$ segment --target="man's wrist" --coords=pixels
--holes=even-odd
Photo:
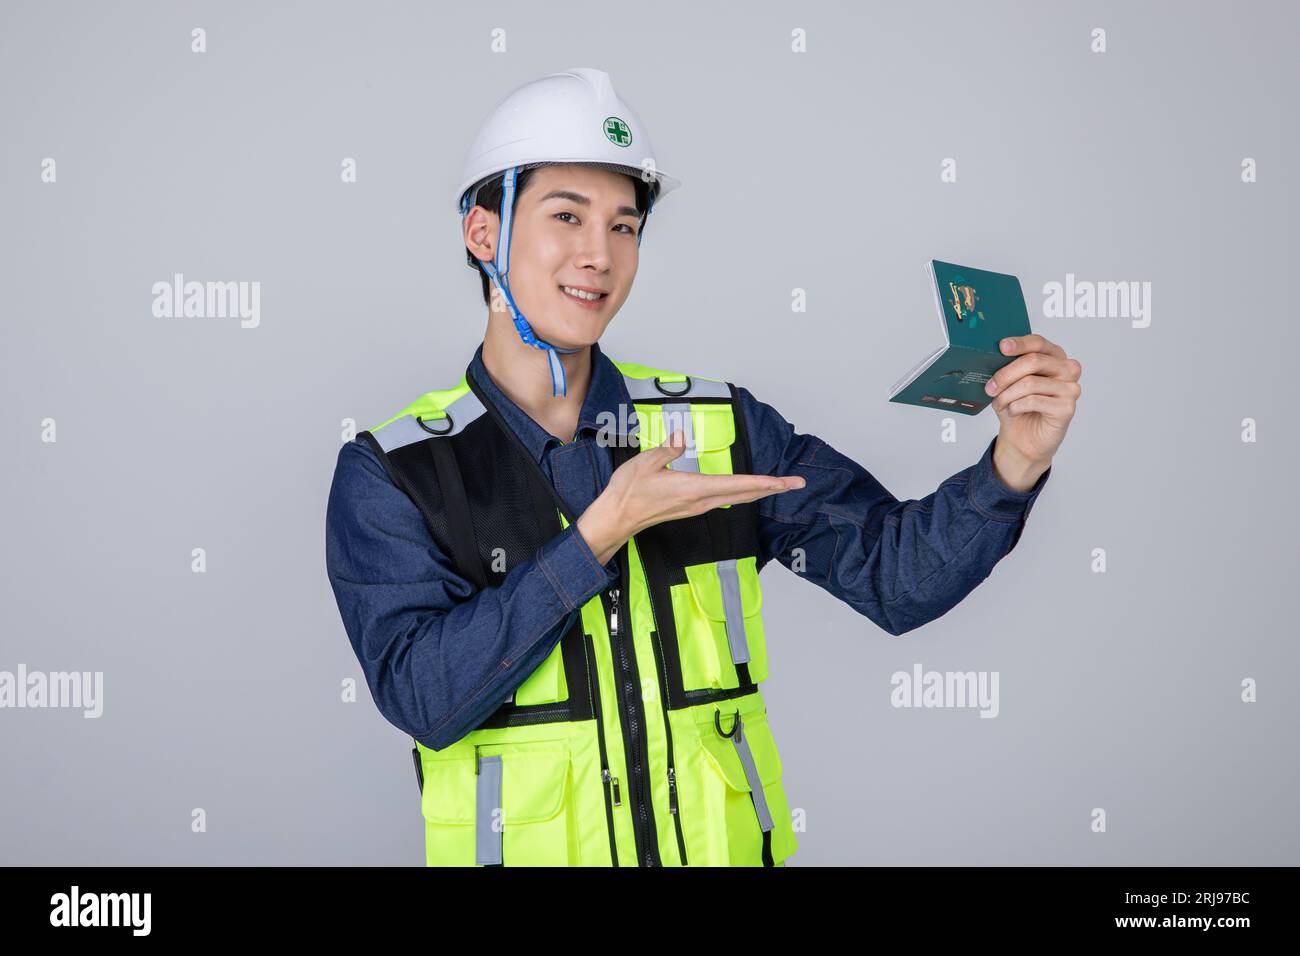
[[[1044,472],[1050,468],[1052,461],[1038,462],[1028,459],[1006,442],[999,435],[996,439],[992,457],[994,475],[1009,490],[1022,494],[1029,492]]]
[[[617,514],[610,514],[608,509],[602,505],[599,498],[578,518],[576,524],[577,530],[600,563],[605,564],[613,557],[630,535],[623,533],[622,524],[618,519]]]

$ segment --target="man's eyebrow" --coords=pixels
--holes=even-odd
[[[590,199],[573,191],[562,190],[553,190],[539,199],[539,203],[555,198],[567,200],[585,206],[590,206]],[[616,215],[637,218],[641,217],[639,211],[633,207],[627,206],[620,206],[616,211]]]

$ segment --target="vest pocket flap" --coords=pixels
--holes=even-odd
[[[729,448],[735,442],[735,432],[731,405],[693,405],[692,410],[694,446],[701,451],[721,451]]]
[[[696,604],[704,615],[714,621],[726,622],[726,603],[721,579],[714,563],[699,564],[683,568]],[[743,615],[748,618],[762,609],[762,595],[756,568],[756,557],[747,557],[736,561],[736,574]]]
[[[422,800],[422,814],[428,822],[449,825],[473,825],[475,818],[475,783],[474,762],[472,758],[431,759],[426,758],[423,763],[424,785]]]
[[[571,762],[568,750],[558,748],[521,750],[499,746],[483,746],[481,756],[501,756],[502,825],[542,822],[554,818],[561,810],[568,790],[567,783]],[[474,757],[428,760],[424,762],[425,783],[422,799],[422,812],[427,822],[446,825],[473,825],[476,821],[477,776]]]
[[[691,406],[691,430],[694,446],[697,452],[721,451],[729,448],[735,442],[735,429],[731,406],[722,404],[696,404]],[[680,420],[680,414],[670,407],[666,413],[662,406],[636,406],[640,440],[643,450],[663,444],[672,431],[683,429],[685,423]]]
[[[704,740],[704,749],[709,761],[732,789],[740,791],[750,791],[750,786],[739,757],[732,742],[724,739],[710,740],[707,736]]]
[[[512,824],[536,823],[552,819],[560,813],[568,792],[568,779],[571,761],[568,750],[544,750],[510,751],[502,755],[503,782],[502,793],[503,825],[508,827]]]
[[[781,779],[782,769],[779,755],[764,716],[743,717],[742,737],[753,760],[759,779],[765,788]],[[750,792],[751,786],[741,753],[733,738],[723,738],[711,728],[702,739],[706,755],[719,773],[734,790]],[[733,725],[734,713],[728,714],[724,707],[720,721],[724,730],[730,730]]]

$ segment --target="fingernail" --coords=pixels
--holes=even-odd
[[[996,394],[998,390],[997,382],[991,378],[986,384],[986,393],[990,395]]]

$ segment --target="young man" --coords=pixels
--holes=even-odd
[[[920,501],[896,499],[860,466],[812,435],[798,433],[773,407],[727,382],[609,359],[596,344],[632,289],[643,231],[654,202],[679,183],[656,169],[646,131],[600,70],[574,69],[525,85],[501,102],[480,131],[457,195],[469,263],[482,270],[488,316],[485,337],[458,384],[426,394],[341,449],[329,501],[326,560],[342,619],[377,706],[389,721],[413,737],[429,865],[779,865],[797,849],[776,746],[759,686],[768,673],[759,570],[774,558],[898,636],[942,615],[968,594],[1015,545],[1074,411],[1081,366],[1038,335],[1007,340],[1008,354],[1023,354],[995,376],[1000,432],[976,462]]]

